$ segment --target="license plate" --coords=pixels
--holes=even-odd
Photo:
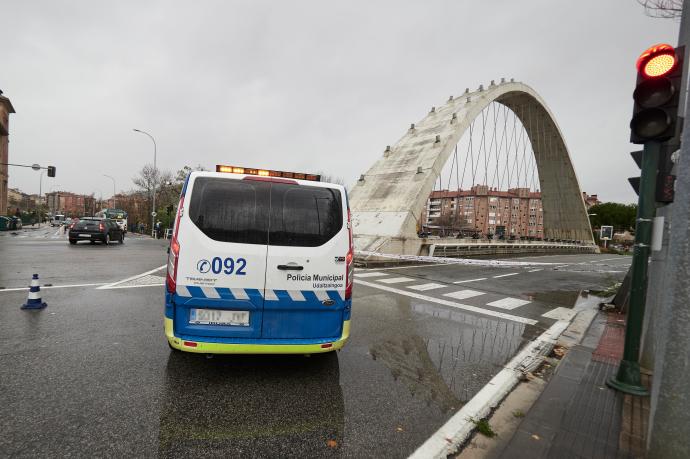
[[[189,323],[196,325],[224,325],[249,326],[249,311],[236,311],[209,309],[202,309],[192,308],[190,311],[190,316]]]
[[[92,235],[88,234],[80,234],[77,236],[82,237],[89,237]]]

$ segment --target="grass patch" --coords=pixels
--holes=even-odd
[[[591,290],[590,293],[601,297],[607,297],[612,296],[616,294],[621,285],[621,283],[619,282],[615,282],[605,289],[601,290]]]
[[[495,431],[494,432],[489,423],[487,419],[476,420],[471,418],[471,420],[475,425],[478,431],[483,435],[487,437],[492,438],[497,435]]]

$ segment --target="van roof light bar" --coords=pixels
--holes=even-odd
[[[312,174],[293,172],[270,170],[224,165],[216,165],[216,172],[241,174],[262,176],[263,177],[279,177],[302,180],[315,181],[321,181],[321,176],[317,174]]]

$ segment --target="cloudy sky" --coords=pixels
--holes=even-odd
[[[676,43],[678,22],[647,17],[635,0],[543,1],[278,1],[38,1],[0,0],[3,22],[0,88],[17,109],[10,121],[10,162],[56,165],[59,176],[43,180],[43,193],[54,189],[111,196],[113,183],[102,174],[115,176],[118,191],[133,189],[132,177],[153,158],[152,142],[131,128],[149,131],[158,143],[158,167],[174,171],[185,165],[202,165],[209,169],[220,163],[291,170],[326,171],[353,183],[411,124],[424,117],[432,105],[441,105],[449,96],[505,76],[530,85],[546,100],[563,132],[582,188],[606,201],[631,202],[636,199],[626,179],[639,173],[628,153],[635,148],[628,141],[636,58],[647,46],[659,42]],[[40,174],[29,169],[10,168],[10,187],[37,194]]]

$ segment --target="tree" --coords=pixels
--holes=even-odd
[[[614,227],[614,230],[620,231],[629,230],[634,230],[635,226],[635,220],[637,212],[637,204],[625,204],[610,202],[595,205],[588,209],[588,213],[597,215],[591,215],[591,222],[593,227],[600,227],[603,225],[609,225]]]
[[[330,174],[331,173],[320,171],[316,174],[321,176],[321,181],[324,182],[336,184],[340,185],[345,186],[345,181],[342,177]]]
[[[638,0],[638,3],[643,6],[650,17],[661,18],[680,18],[682,13],[683,0]]]

